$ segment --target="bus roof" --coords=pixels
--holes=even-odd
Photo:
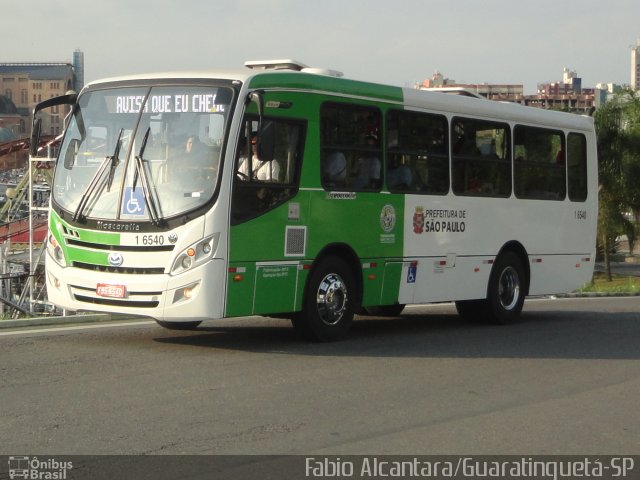
[[[93,87],[108,83],[136,81],[153,80],[195,79],[216,79],[245,81],[250,77],[255,75],[254,71],[236,69],[238,70],[202,70],[180,71],[169,71],[144,73],[122,76],[104,78],[92,81],[86,84],[85,88]]]
[[[399,87],[315,73],[311,71],[297,71],[293,69],[261,70],[247,69],[227,70],[173,71],[141,74],[107,78],[91,82],[84,87],[89,88],[108,83],[152,80],[209,79],[236,80],[248,84],[249,88],[266,90],[277,89],[316,91],[324,93],[332,93],[366,99],[395,102],[409,108],[422,109],[456,115],[470,115],[516,122],[542,125],[550,127],[585,130],[593,130],[593,119],[588,116],[529,107],[510,102],[500,102],[460,95],[451,95],[444,92],[430,91]]]

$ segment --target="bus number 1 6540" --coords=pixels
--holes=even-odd
[[[163,235],[136,235],[135,237],[137,245],[152,246],[150,245],[164,245],[165,239]]]

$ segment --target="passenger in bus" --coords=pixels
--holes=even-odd
[[[453,147],[453,154],[461,156],[480,156],[481,152],[477,146],[475,138],[470,137],[468,134],[464,133],[460,134]]]
[[[323,184],[328,187],[340,187],[345,186],[345,183],[347,175],[347,161],[345,155],[341,152],[332,152],[325,159],[323,167]]]
[[[403,163],[403,156],[399,155],[394,155],[392,159],[392,164],[387,175],[387,185],[389,189],[404,190],[408,190],[412,184],[412,173],[410,167]]]
[[[378,189],[381,184],[381,172],[382,168],[380,159],[374,155],[370,154],[366,156],[358,159],[357,164],[356,177],[352,185],[355,190],[368,189]],[[370,134],[366,136],[367,145],[371,147],[377,147],[377,139],[374,135]]]

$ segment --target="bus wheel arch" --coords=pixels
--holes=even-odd
[[[357,256],[348,246],[340,245],[333,245],[326,248],[316,257],[306,281],[302,302],[302,310],[293,315],[292,322],[297,331],[307,338],[316,341],[334,341],[346,336],[351,326],[355,312],[359,309],[361,301],[361,267]]]
[[[459,315],[466,319],[500,324],[507,324],[516,319],[522,310],[524,299],[528,293],[530,280],[530,271],[527,251],[520,242],[510,241],[504,245],[496,256],[487,284],[486,295],[485,299],[456,301],[455,305]]]
[[[524,271],[524,296],[528,295],[531,275],[529,257],[528,253],[524,246],[519,241],[513,240],[506,243],[500,250],[496,258],[496,263],[499,258],[509,252],[511,252],[517,256],[518,256],[522,264]]]
[[[356,286],[356,295],[354,299],[358,301],[354,304],[356,310],[360,308],[362,297],[363,282],[362,275],[362,264],[359,257],[349,245],[340,243],[326,245],[318,254],[311,267],[312,271],[328,258],[333,256],[340,258],[347,263],[353,273]]]
[[[510,323],[520,315],[524,302],[529,290],[530,274],[528,255],[521,243],[514,241],[506,243],[496,257],[489,279],[484,309],[488,320],[493,323],[504,324]]]

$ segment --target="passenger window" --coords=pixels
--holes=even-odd
[[[586,138],[583,134],[569,133],[567,140],[568,191],[570,200],[580,202],[587,200],[587,157]]]
[[[565,142],[563,132],[535,127],[517,125],[514,130],[514,171],[515,193],[518,198],[549,200],[563,200],[566,195],[566,167]]]
[[[382,156],[380,132],[381,120],[381,115],[378,109],[348,104],[326,103],[321,110],[321,177],[323,187],[328,190],[363,191],[380,191],[382,184]]]
[[[453,191],[457,195],[495,197],[505,198],[511,196],[511,164],[510,131],[507,124],[474,119],[460,118],[453,118],[451,130],[452,140],[452,183]]]
[[[408,111],[392,110],[387,113],[387,160],[386,180],[389,191],[394,192],[405,192],[444,195],[449,191],[449,172],[447,122],[446,116]]]
[[[266,212],[285,202],[297,193],[298,187],[304,142],[304,126],[303,122],[267,118],[263,120],[262,131],[259,136],[258,118],[249,117],[244,120],[243,133],[238,144],[232,204],[232,223],[237,224]]]

